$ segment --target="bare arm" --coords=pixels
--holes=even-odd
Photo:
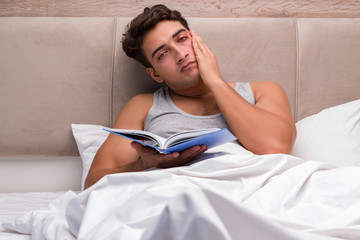
[[[286,94],[280,86],[272,82],[255,82],[251,84],[255,99],[255,106],[251,105],[245,100],[227,83],[221,77],[216,58],[199,36],[192,32],[193,39],[193,45],[201,76],[204,83],[213,93],[217,104],[233,132],[244,146],[249,150],[257,154],[278,153],[290,153],[293,145],[296,134],[296,128],[293,120],[291,116],[291,112]]]
[[[140,171],[143,167],[136,161],[139,157],[136,151],[130,147],[131,141],[109,133],[108,137],[96,154],[93,161],[85,182],[85,188],[87,188],[95,183],[105,175],[114,173],[130,171]],[[118,116],[114,124],[113,128],[132,129],[136,129],[140,130],[143,128],[144,116],[150,107],[146,103],[148,99],[151,102],[152,97],[148,95],[140,95],[130,100],[124,107]]]
[[[192,160],[207,150],[205,146],[195,146],[180,153],[164,154],[160,154],[156,151],[148,148],[140,144],[114,134],[110,134],[98,151],[95,156],[87,177],[85,183],[85,189],[93,185],[103,177],[106,175],[115,173],[141,171],[153,167],[171,167],[183,165]],[[121,111],[114,124],[113,128],[143,130],[144,124],[149,110],[152,104],[152,94],[145,94],[143,95],[139,95],[130,100]]]

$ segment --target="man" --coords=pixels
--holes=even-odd
[[[232,83],[225,82],[221,77],[216,58],[203,41],[194,31],[190,30],[186,21],[179,12],[170,10],[162,5],[158,5],[146,9],[129,24],[122,41],[123,48],[127,55],[135,59],[144,65],[148,74],[157,82],[163,83],[167,86],[152,94],[143,94],[133,97],[124,107],[119,114],[114,124],[113,128],[147,130],[166,137],[171,133],[186,129],[210,127],[226,127],[230,128],[241,144],[247,149],[257,154],[280,153],[290,153],[296,134],[296,130],[286,94],[280,86],[272,82]],[[139,171],[154,167],[173,167],[183,165],[193,160],[207,150],[206,146],[194,146],[182,152],[165,155],[145,147],[138,143],[111,134],[96,154],[85,183],[85,188],[91,186],[104,176],[108,174],[132,171]]]

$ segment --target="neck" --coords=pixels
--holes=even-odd
[[[169,92],[171,97],[179,97],[198,98],[206,98],[212,95],[210,89],[207,87],[201,82],[195,86],[190,87],[190,88],[178,90],[177,89],[173,89],[169,87]]]
[[[201,116],[212,115],[219,113],[219,110],[212,92],[207,88],[202,88],[198,89],[192,88],[191,91],[184,93],[185,92],[178,93],[169,88],[169,94],[172,101],[178,108],[187,113],[193,115],[197,115]]]

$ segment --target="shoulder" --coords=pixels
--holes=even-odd
[[[148,113],[152,105],[153,99],[153,94],[141,94],[133,97],[127,102],[120,112],[116,119],[114,124],[114,128],[125,128],[142,129],[146,119]]]
[[[126,103],[121,112],[125,111],[126,112],[140,112],[138,113],[148,112],[152,105],[153,99],[153,94],[140,94],[133,97]]]
[[[260,108],[267,111],[277,115],[287,121],[289,125],[295,128],[293,118],[292,120],[291,110],[287,95],[283,88],[278,84],[274,82],[270,81],[266,81],[262,82],[250,82],[252,88],[255,99],[255,105]]]
[[[285,91],[283,89],[280,85],[275,82],[271,81],[258,81],[254,82],[249,82],[251,89],[252,89],[255,100],[260,98],[262,96],[266,95],[266,96],[270,95],[274,95],[275,96],[280,94],[281,95],[286,95]],[[233,88],[235,88],[237,83],[235,82],[228,82],[229,86],[230,86]]]
[[[126,105],[131,105],[138,106],[142,108],[151,107],[153,99],[153,94],[140,94],[131,98]]]
[[[255,82],[250,82],[251,87],[256,90],[260,91],[265,90],[282,90],[282,87],[277,83],[273,81],[259,81]]]
[[[265,100],[261,98],[273,98],[281,100],[280,99],[287,98],[286,94],[284,90],[278,83],[271,81],[263,81],[259,82],[250,82],[250,85],[252,89],[254,95],[255,101],[256,102],[260,100]]]

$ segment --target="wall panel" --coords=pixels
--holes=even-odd
[[[356,0],[288,0],[223,0],[219,1],[199,0],[195,1],[191,0],[185,0],[181,1],[163,1],[171,8],[180,10],[186,17],[360,17],[360,1]],[[141,12],[144,7],[159,3],[159,1],[153,0],[142,1],[136,0],[126,0],[122,1],[110,0],[102,0],[104,1],[92,0],[81,1],[73,0],[0,0],[0,16],[49,17],[112,17],[132,17]]]

